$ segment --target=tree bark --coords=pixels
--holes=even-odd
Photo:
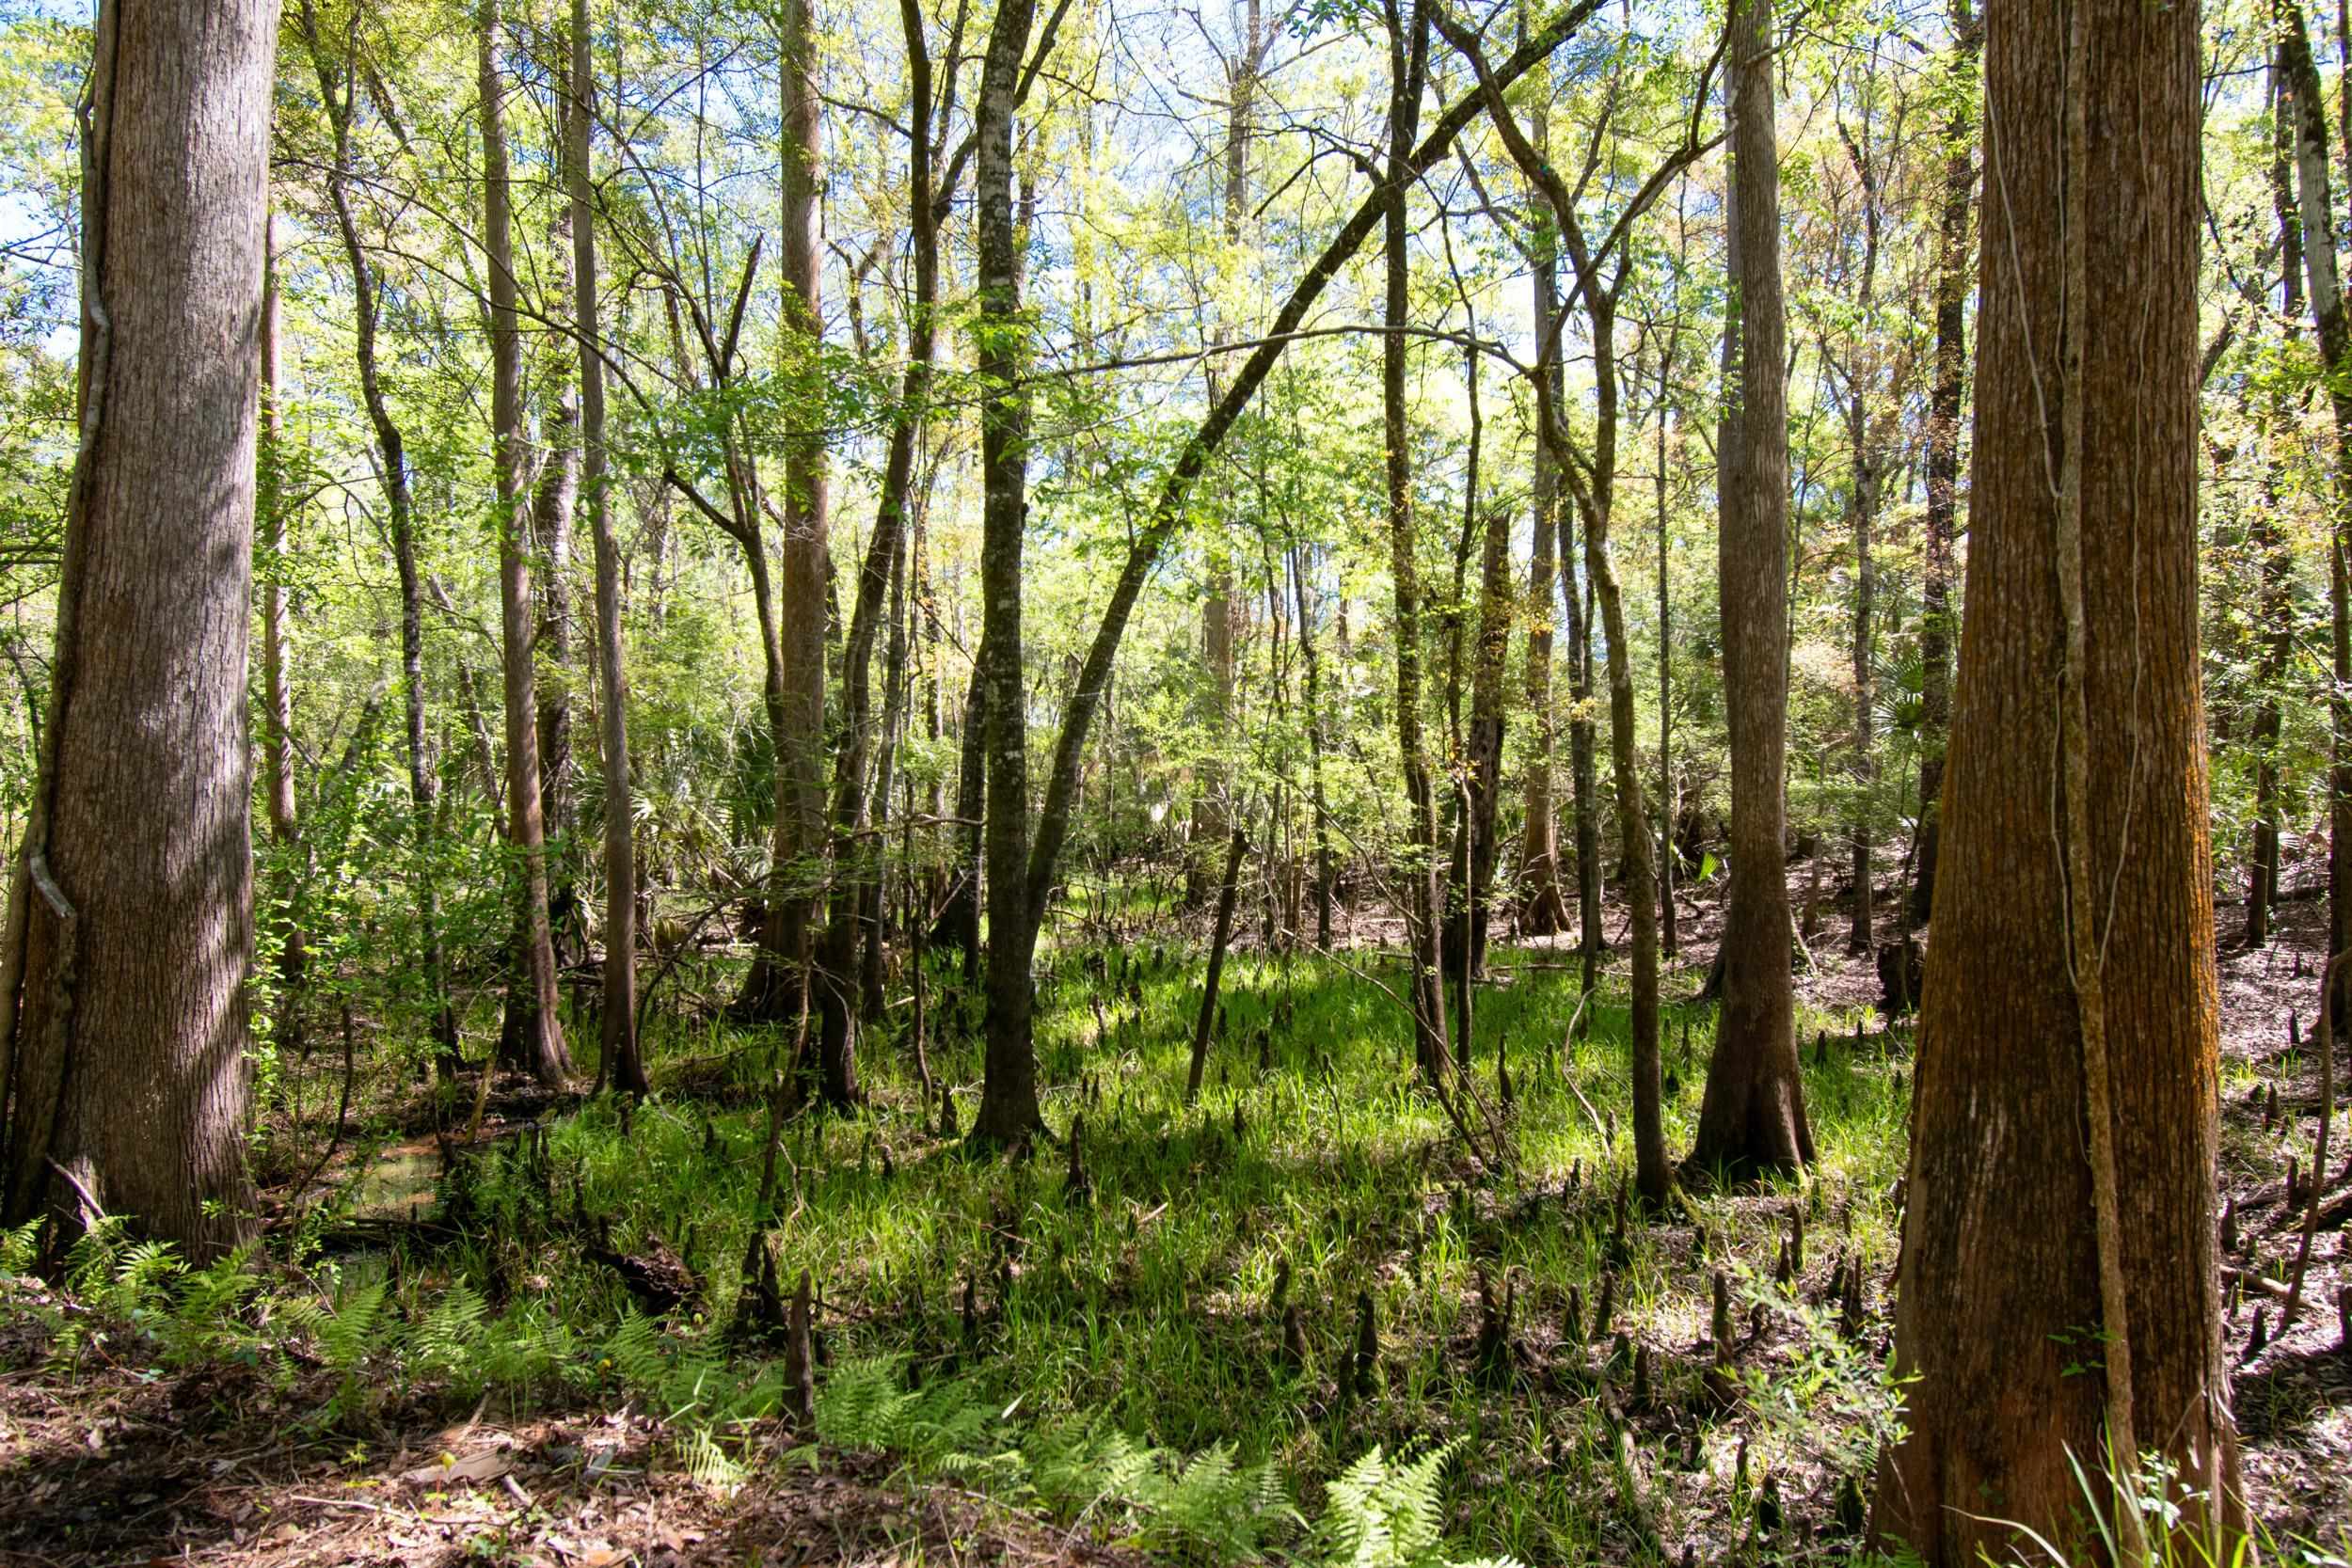
[[[1871,348],[1859,343],[1845,366],[1846,419],[1851,472],[1849,509],[1853,540],[1855,580],[1851,655],[1854,686],[1852,776],[1856,795],[1850,836],[1854,890],[1847,944],[1848,953],[1867,956],[1875,952],[1874,915],[1875,865],[1874,637],[1876,574],[1872,537],[1880,502],[1881,465],[1873,403],[1879,373]],[[1875,309],[1875,279],[1881,245],[1881,198],[1867,106],[1859,135],[1848,131],[1841,119],[1840,135],[1859,188],[1864,232],[1855,301],[1866,323]]]
[[[636,876],[619,547],[613,531],[606,464],[604,391],[592,170],[595,82],[587,0],[570,0],[570,82],[564,148],[566,182],[572,230],[575,327],[580,335],[580,493],[591,532],[595,558],[597,661],[601,698],[600,733],[604,784],[603,851],[606,884],[599,1069],[618,1091],[643,1096],[650,1088],[636,1031]]]
[[[1555,778],[1557,724],[1552,701],[1553,610],[1558,568],[1555,541],[1561,509],[1558,480],[1549,450],[1539,442],[1532,460],[1532,552],[1527,593],[1528,627],[1525,658],[1525,698],[1534,731],[1525,785],[1520,876],[1523,886],[1522,928],[1530,936],[1550,936],[1566,928],[1568,917],[1561,888]],[[1531,270],[1534,331],[1539,342],[1548,341],[1558,308],[1557,262],[1548,228],[1538,239]],[[1544,119],[1534,117],[1534,133],[1542,146]]]
[[[125,16],[119,0],[100,7],[85,115],[79,444],[67,506],[52,689],[25,837],[15,865],[0,973],[0,1099],[7,1112],[5,1224],[54,1216],[60,1243],[92,1223],[99,1204],[206,1262],[253,1235],[256,1218],[242,1141],[249,1095],[247,980],[252,943],[246,699],[262,317],[277,7],[245,0],[183,4]]]
[[[991,931],[986,962],[987,1020],[983,1096],[970,1135],[983,1146],[1017,1146],[1042,1128],[1031,1034],[1034,999],[1030,972],[1044,889],[1032,896],[1023,629],[1023,553],[1027,508],[1025,490],[1030,395],[1025,379],[1025,329],[1020,319],[1019,246],[1012,203],[1012,125],[1020,70],[1034,21],[1035,0],[1000,0],[987,43],[976,116],[975,194],[977,237],[977,373],[989,390],[981,406],[983,502],[981,679],[986,686],[986,897]]]
[[[1675,891],[1677,872],[1675,836],[1677,798],[1673,761],[1673,619],[1668,570],[1670,545],[1668,504],[1667,447],[1672,372],[1680,329],[1677,322],[1661,354],[1656,464],[1654,482],[1657,535],[1656,588],[1659,648],[1659,734],[1660,822],[1658,874],[1658,897],[1661,955],[1673,958],[1678,948],[1677,917]]]
[[[2197,9],[2090,0],[2074,10],[2007,7],[1987,13],[1987,231],[1982,252],[1966,618],[1946,780],[1943,866],[1921,1026],[1896,1336],[1897,1376],[1913,1380],[1905,1438],[1882,1465],[1873,1531],[1941,1567],[2036,1549],[2012,1532],[2029,1527],[2070,1560],[2101,1553],[2086,1529],[2083,1465],[2105,1513],[2106,1433],[2128,1455],[2135,1432],[2176,1465],[2184,1532],[2225,1559],[2244,1523],[2221,1329],[2216,1221],[2217,989],[2198,627],[2200,71]],[[2217,1547],[2191,1489],[2220,1501]],[[2129,1044],[2109,1068],[2106,1042]]]
[[[513,247],[509,163],[502,114],[503,85],[499,67],[500,0],[482,0],[478,51],[492,369],[492,418],[500,557],[508,835],[518,864],[515,969],[510,978],[501,1057],[550,1088],[561,1086],[571,1067],[558,1015],[557,972],[550,933],[532,646],[536,626],[524,481],[530,455],[522,426],[520,341]]]
[[[737,1011],[752,1021],[781,1022],[798,1014],[813,942],[828,840],[825,716],[829,626],[834,618],[830,578],[828,478],[822,435],[799,433],[785,442],[778,581],[775,797],[768,903],[758,934],[758,950]],[[819,406],[817,356],[821,330],[821,112],[809,0],[785,0],[778,13],[780,65],[780,245],[785,380],[803,394],[800,406],[812,412]],[[764,534],[755,514],[746,523],[755,541]]]
[[[1719,574],[1732,785],[1729,890],[1722,941],[1722,1005],[1691,1165],[1738,1179],[1807,1164],[1814,1157],[1793,1032],[1792,935],[1784,848],[1788,607],[1788,448],[1771,0],[1746,0],[1735,8],[1728,50],[1733,178],[1733,284],[1740,318],[1737,359],[1718,442]]]
[[[1462,983],[1485,974],[1491,916],[1492,890],[1500,856],[1499,814],[1506,722],[1503,686],[1514,595],[1510,577],[1510,516],[1504,508],[1490,505],[1486,508],[1477,638],[1472,671],[1472,705],[1468,739],[1470,800],[1468,962]]]
[[[534,662],[547,666],[550,678],[534,677],[535,719],[540,762],[543,830],[549,842],[548,863],[550,934],[559,969],[581,958],[580,908],[573,858],[577,811],[573,789],[572,690],[574,656],[572,616],[567,572],[581,480],[580,416],[576,368],[558,358],[549,393],[553,400],[546,445],[530,508],[536,622],[533,634]],[[574,309],[574,262],[568,203],[551,236],[548,317],[563,326]],[[569,106],[559,104],[559,121]]]

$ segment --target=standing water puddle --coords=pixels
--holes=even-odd
[[[352,1210],[357,1217],[397,1220],[416,1220],[425,1216],[437,1203],[437,1182],[441,1169],[437,1147],[428,1140],[384,1148],[360,1179]]]

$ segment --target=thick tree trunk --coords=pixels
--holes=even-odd
[[[1791,1170],[1814,1158],[1793,1033],[1792,943],[1784,849],[1788,600],[1788,458],[1778,189],[1770,0],[1746,0],[1736,8],[1726,58],[1732,106],[1734,282],[1740,315],[1738,361],[1719,436],[1720,581],[1731,775],[1729,893],[1722,940],[1723,1000],[1691,1165],[1741,1179],[1761,1171]]]
[[[1411,1008],[1417,1067],[1427,1081],[1441,1084],[1449,1069],[1435,785],[1422,735],[1422,658],[1418,550],[1406,402],[1409,260],[1407,212],[1411,153],[1427,55],[1427,18],[1418,0],[1386,0],[1391,73],[1389,156],[1383,193],[1385,322],[1391,329],[1382,339],[1383,432],[1386,455],[1388,536],[1393,590],[1397,735],[1407,799],[1406,844]]]
[[[1012,206],[1012,125],[1020,71],[1034,19],[1034,0],[1001,0],[989,36],[976,116],[975,198],[977,219],[978,374],[991,390],[981,407],[983,501],[981,671],[987,690],[985,737],[989,805],[985,839],[990,940],[986,964],[987,1018],[984,1088],[971,1137],[982,1145],[1017,1146],[1042,1128],[1031,1033],[1034,1003],[1031,964],[1045,890],[1032,894],[1023,626],[1023,553],[1025,527],[1029,393],[1022,374],[1026,356],[1019,297],[1019,244]]]
[[[1966,619],[1945,789],[1944,862],[1920,1037],[1896,1337],[1897,1373],[1912,1383],[1905,1438],[1882,1467],[1873,1528],[1939,1568],[2037,1549],[2013,1532],[2031,1528],[2070,1561],[2104,1555],[2086,1527],[2083,1466],[2105,1513],[2106,1434],[2135,1433],[2176,1465],[2185,1531],[2225,1560],[2243,1523],[2221,1327],[2216,1227],[2217,990],[2198,629],[2198,272],[2201,80],[2197,9],[2092,0],[2074,10],[1993,8],[1986,36],[1988,202],[1981,283]],[[2223,1541],[2208,1546],[2192,1490],[2221,1500]]]
[[[811,954],[827,841],[825,703],[829,626],[834,619],[830,576],[828,477],[822,436],[798,435],[786,444],[782,494],[777,499],[782,529],[779,578],[777,738],[771,882],[754,972],[739,1006],[746,1016],[775,1022],[797,1015],[805,978],[798,974]],[[807,385],[813,408],[818,372],[814,357],[821,330],[822,243],[818,226],[821,120],[809,0],[785,0],[778,13],[780,55],[782,316],[786,376]],[[755,538],[764,535],[755,515],[745,520]]]
[[[1966,313],[1971,293],[1970,205],[1975,178],[1972,150],[1978,124],[1973,113],[1955,111],[1945,129],[1945,194],[1939,230],[1935,296],[1935,345],[1926,438],[1926,506],[1920,638],[1922,668],[1918,824],[1909,913],[1913,925],[1925,924],[1931,917],[1940,842],[1940,800],[1950,711],[1951,654],[1957,627],[1951,593],[1958,524],[1958,483],[1963,393],[1967,372],[1965,340]],[[1983,26],[1965,0],[1952,0],[1952,72],[1963,80],[1976,74]]]
[[[601,699],[600,732],[604,783],[603,847],[606,890],[599,1071],[620,1091],[644,1096],[650,1088],[636,1031],[636,876],[621,594],[621,557],[612,527],[605,450],[605,410],[591,158],[596,90],[587,0],[570,0],[569,88],[564,153],[574,251],[574,309],[580,345],[581,499],[589,522],[595,554],[597,657]]]
[[[549,1087],[561,1086],[571,1067],[558,1015],[557,970],[550,934],[532,646],[536,626],[524,481],[530,455],[522,427],[520,342],[513,248],[509,164],[502,115],[504,86],[499,68],[500,0],[482,0],[478,51],[492,369],[492,419],[498,501],[508,835],[518,863],[516,948],[501,1044],[501,1058]]]
[[[119,0],[98,9],[84,158],[80,443],[69,495],[51,697],[25,838],[16,863],[0,976],[0,1090],[7,1129],[3,1224],[54,1215],[68,1241],[103,1206],[200,1261],[217,1257],[252,1234],[256,1220],[242,1143],[249,1091],[246,980],[252,949],[246,693],[262,313],[277,7],[241,0],[182,4],[124,16]]]

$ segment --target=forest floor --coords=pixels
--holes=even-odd
[[[866,1112],[786,1129],[770,1212],[757,1215],[767,1122],[756,1087],[774,1041],[679,1022],[658,1038],[656,1097],[632,1114],[500,1088],[480,1146],[431,1211],[371,1190],[413,1164],[431,1115],[405,1069],[365,1076],[352,1139],[315,1189],[278,1191],[267,1262],[193,1272],[116,1240],[52,1283],[0,1272],[0,1564],[714,1563],[1001,1564],[1259,1560],[1428,1563],[1507,1553],[1524,1562],[1729,1560],[1744,1546],[1802,1562],[1855,1558],[1851,1496],[1899,1417],[1883,1370],[1911,1039],[1869,1012],[1877,978],[1830,914],[1800,982],[1809,1103],[1823,1158],[1807,1186],[1700,1195],[1656,1221],[1618,1217],[1627,1100],[1621,1014],[1603,1006],[1578,1042],[1573,954],[1549,942],[1502,942],[1479,1000],[1478,1063],[1510,1144],[1473,1158],[1435,1103],[1403,1086],[1406,1040],[1372,922],[1338,962],[1243,954],[1229,972],[1225,1024],[1201,1107],[1181,1103],[1200,965],[1176,939],[1061,953],[1041,983],[1041,1068],[1057,1143],[1024,1165],[968,1159],[898,1051],[868,1038]],[[2352,1366],[2333,1304],[2348,1275],[2341,1218],[2319,1235],[2301,1322],[2274,1333],[2296,1231],[2282,1200],[2285,1161],[2315,1130],[2316,1062],[2288,1044],[2288,1014],[2312,1019],[2323,902],[2290,901],[2270,948],[2222,952],[2224,1176],[2251,1286],[2228,1321],[2249,1497],[2281,1557],[2352,1556]],[[756,1312],[758,1237],[790,1281],[813,1272],[819,1341],[814,1421],[790,1418],[790,1382]],[[1712,1022],[1708,1008],[1668,1009],[1669,1143],[1688,1146]],[[967,1125],[979,1079],[977,1047],[952,1003],[928,1059]],[[1737,1397],[1708,1386],[1708,1279],[1723,1270],[1735,1303]],[[1670,998],[1697,990],[1720,914],[1691,903]],[[274,1164],[306,1170],[324,1133],[279,1113]],[[1352,1356],[1370,1302],[1379,1376],[1359,1392]],[[1811,1238],[1791,1283],[1772,1276],[1796,1212]],[[1085,1185],[1069,1183],[1067,1132],[1083,1110]],[[305,1101],[332,1104],[341,1067],[321,1058]],[[1359,1552],[1375,1515],[1394,1538],[1387,1556]]]

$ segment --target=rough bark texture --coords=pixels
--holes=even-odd
[[[522,428],[520,338],[513,258],[510,176],[502,112],[504,86],[499,67],[500,0],[483,0],[478,52],[492,370],[492,417],[500,559],[508,837],[517,863],[516,948],[501,1045],[502,1058],[549,1087],[560,1086],[571,1065],[559,1023],[556,965],[550,930],[532,646],[537,629],[524,487],[530,451]]]
[[[826,844],[825,703],[831,604],[827,467],[821,436],[802,436],[787,442],[777,510],[781,515],[775,799],[769,905],[760,931],[760,950],[741,1006],[746,1015],[774,1022],[799,1011],[800,971],[808,956]],[[787,326],[787,374],[814,370],[800,361],[813,353],[821,326],[822,243],[818,224],[821,120],[808,0],[784,0],[778,14],[780,50],[782,314]]]
[[[543,829],[549,842],[548,863],[550,931],[559,967],[579,961],[582,949],[574,838],[577,825],[572,730],[574,667],[573,618],[567,577],[581,480],[580,416],[576,360],[566,354],[556,357],[545,391],[551,401],[530,511],[536,621],[533,636],[534,660],[545,673],[534,677]],[[560,326],[568,326],[574,305],[573,259],[568,203],[550,235],[547,315]]]
[[[1560,510],[1559,482],[1548,448],[1539,445],[1533,458],[1532,551],[1527,597],[1528,623],[1524,689],[1533,733],[1524,794],[1524,822],[1520,855],[1521,927],[1528,935],[1549,936],[1567,928],[1568,915],[1561,889],[1555,779],[1556,722],[1552,701],[1553,610],[1557,589],[1555,540]],[[1557,266],[1547,230],[1545,239],[1535,246],[1531,270],[1534,329],[1539,342],[1547,341],[1558,308]],[[1542,118],[1531,116],[1539,147],[1545,131]]]
[[[1883,461],[1874,402],[1883,378],[1873,349],[1857,342],[1845,363],[1845,411],[1851,471],[1848,506],[1853,541],[1855,578],[1851,654],[1854,688],[1852,774],[1856,797],[1850,841],[1854,889],[1847,943],[1849,953],[1867,956],[1874,952],[1875,857],[1874,790],[1878,768],[1874,752],[1874,624],[1876,582],[1873,534],[1879,509]],[[1855,296],[1862,320],[1868,321],[1875,305],[1875,284],[1881,244],[1881,205],[1878,170],[1871,154],[1870,105],[1865,101],[1859,134],[1839,129],[1859,189],[1864,234]]]
[[[200,1259],[215,1257],[253,1232],[253,1196],[243,1160],[249,1030],[245,987],[252,948],[246,670],[255,499],[260,343],[277,7],[241,0],[126,9],[112,0],[98,10],[85,144],[81,442],[68,504],[53,681],[40,775],[13,881],[1,991],[0,1090],[7,1115],[5,1223],[54,1213],[71,1233],[89,1220],[85,1196]]]
[[[1940,842],[1940,800],[1950,712],[1951,653],[1956,626],[1951,591],[1959,506],[1959,460],[1966,366],[1965,325],[1970,291],[1970,211],[1976,174],[1971,150],[1978,122],[1974,114],[1957,110],[1946,126],[1945,193],[1939,230],[1935,297],[1935,347],[1926,437],[1926,492],[1920,647],[1923,673],[1920,731],[1919,815],[1910,913],[1914,925],[1927,922],[1931,915]],[[1965,80],[1976,75],[1983,27],[1964,0],[1955,0],[1952,12],[1952,71]]]
[[[597,662],[602,705],[599,728],[604,783],[603,848],[606,887],[599,1072],[618,1090],[642,1096],[650,1089],[635,1027],[636,885],[619,548],[613,531],[606,471],[604,392],[591,157],[595,107],[595,82],[587,0],[570,0],[569,78],[564,158],[572,232],[574,310],[579,334],[582,509],[587,515],[595,556]]]
[[[1734,285],[1740,310],[1739,354],[1719,438],[1719,576],[1731,780],[1729,892],[1722,941],[1723,999],[1692,1164],[1739,1177],[1798,1166],[1814,1158],[1793,1033],[1792,932],[1785,876],[1786,645],[1788,637],[1788,465],[1785,358],[1770,0],[1744,0],[1735,10],[1728,48],[1732,111]]]
[[[1898,1375],[1913,1379],[1906,1439],[1882,1468],[1874,1528],[1942,1565],[2008,1555],[2010,1522],[2041,1530],[2071,1558],[2088,1545],[2076,1461],[2097,1473],[2115,1369],[2073,1376],[2116,1323],[2104,1305],[2086,1117],[2105,1102],[2119,1196],[2106,1261],[2120,1269],[2137,1429],[2196,1485],[2236,1496],[2235,1452],[2222,1358],[2215,1213],[2217,1018],[2197,621],[2199,67],[2196,9],[2086,0],[2071,45],[2065,12],[2029,8],[1993,10],[1986,37],[1988,164],[1967,606],[1945,795],[1944,862],[1921,1029],[1896,1337]],[[2077,275],[2099,280],[2071,324],[2060,307],[2066,261],[2059,213],[2077,214]],[[2086,1079],[2092,998],[2123,1053],[2104,1084]],[[2068,911],[2091,915],[2097,974],[2086,981]],[[2080,584],[2082,646],[2069,654],[2061,588]],[[2080,518],[2078,575],[2061,549],[2065,511]],[[2089,888],[2060,848],[2079,834],[2088,842]],[[2058,677],[2072,665],[2081,686],[2062,694]]]
[[[989,809],[985,831],[986,898],[991,932],[985,970],[987,1017],[984,1090],[971,1136],[983,1144],[1010,1145],[1025,1141],[1041,1127],[1031,1032],[1034,1002],[1030,970],[1040,912],[1031,895],[1025,700],[1023,678],[1023,575],[1029,395],[1021,374],[1025,355],[1019,313],[1019,245],[1012,205],[1012,125],[1019,71],[1034,19],[1034,0],[1001,0],[988,40],[976,118],[975,199],[977,218],[978,374],[992,389],[981,408],[983,494],[981,587],[984,604],[981,677],[987,689],[985,739]]]

